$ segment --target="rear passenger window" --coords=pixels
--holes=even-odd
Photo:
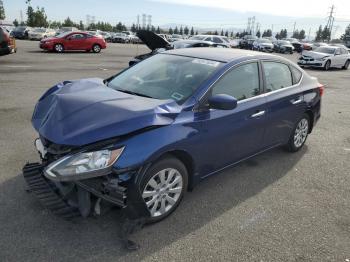
[[[288,65],[282,63],[276,62],[263,62],[264,72],[265,72],[266,84],[266,88],[267,92],[269,92],[281,89],[287,87],[292,86],[293,84],[292,74],[288,66]]]
[[[259,75],[258,64],[254,62],[254,63],[245,64],[233,69],[224,75],[215,85],[212,90],[212,95],[221,94],[226,94],[234,97],[238,100],[246,99],[258,95],[260,90],[259,87]]]
[[[300,80],[302,76],[301,70],[300,72],[297,68],[293,67],[295,66],[290,66],[290,68],[292,73],[293,79],[293,84],[295,84],[299,83]]]

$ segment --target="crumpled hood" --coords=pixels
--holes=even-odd
[[[172,123],[177,115],[181,110],[180,106],[172,100],[159,100],[132,95],[116,91],[104,85],[103,80],[98,78],[94,79],[85,79],[74,81],[66,81],[58,84],[49,89],[40,99],[35,108],[32,119],[32,124],[41,136],[57,144],[65,145],[80,146],[93,143],[102,140],[127,134],[134,131],[153,126],[168,125]]]
[[[318,52],[312,51],[306,51],[306,50],[302,52],[303,57],[304,56],[308,56],[311,57],[315,59],[324,58],[324,57],[333,56],[332,54]]]

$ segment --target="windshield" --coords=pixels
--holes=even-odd
[[[194,40],[202,40],[206,37],[204,36],[192,36],[194,37],[190,37],[189,39]]]
[[[260,39],[259,42],[262,43],[271,43],[271,41],[266,39]]]
[[[110,88],[123,92],[141,96],[164,100],[171,99],[179,103],[184,102],[187,98],[191,96],[201,83],[205,80],[223,64],[219,62],[196,58],[163,54],[158,54],[139,63],[118,75],[107,84]]]
[[[278,43],[285,45],[290,45],[290,42],[288,41],[281,41]]]
[[[316,52],[324,53],[329,54],[334,54],[336,49],[335,48],[327,47],[318,47],[320,48],[316,48],[315,51]]]
[[[62,38],[70,34],[71,33],[73,32],[68,31],[70,32],[65,32],[61,33],[56,36],[58,38]]]
[[[16,27],[14,30],[14,31],[19,32],[25,31],[26,27]]]
[[[40,28],[36,28],[38,29],[34,29],[34,32],[46,32],[46,29]]]

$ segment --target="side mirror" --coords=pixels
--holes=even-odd
[[[224,94],[218,94],[213,96],[208,99],[209,107],[210,108],[222,110],[231,110],[236,108],[237,106],[237,101],[234,97]]]

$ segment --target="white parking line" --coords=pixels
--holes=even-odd
[[[17,65],[9,66],[5,65],[5,67],[12,68],[29,68],[33,66],[25,65]]]

